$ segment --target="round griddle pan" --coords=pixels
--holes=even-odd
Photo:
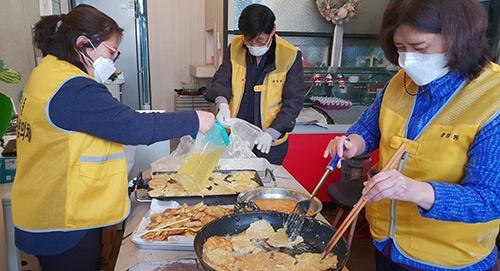
[[[236,213],[219,218],[205,225],[196,235],[194,241],[194,245],[195,253],[206,271],[215,271],[203,259],[203,245],[208,238],[212,236],[226,236],[240,233],[247,229],[251,223],[261,219],[265,220],[271,224],[275,230],[282,228],[289,214],[283,212],[269,211],[257,211],[255,212],[248,212]],[[331,226],[318,220],[306,216],[303,228],[300,234],[304,239],[304,243],[298,245],[291,249],[280,250],[291,255],[300,254],[306,252],[314,252],[321,253],[330,239],[334,235],[335,231]],[[341,270],[347,262],[349,255],[349,251],[346,240],[342,237],[332,251],[337,256],[338,260],[337,268],[331,271]]]

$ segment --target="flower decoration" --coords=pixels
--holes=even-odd
[[[355,17],[357,15],[359,4],[360,6],[360,0],[344,0],[339,3],[335,3],[336,0],[316,0],[316,4],[320,12],[325,19],[337,25],[342,25],[349,22],[351,18]]]

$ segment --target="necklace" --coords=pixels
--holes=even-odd
[[[405,73],[403,78],[404,88],[407,94],[411,96],[416,96],[423,93],[427,91],[427,88],[423,86],[419,86],[417,92],[415,93],[410,93],[407,88],[406,84],[406,80],[407,74]]]

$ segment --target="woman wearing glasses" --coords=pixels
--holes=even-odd
[[[101,253],[101,232],[103,227],[123,222],[130,210],[126,165],[123,144],[136,145],[153,143],[199,132],[206,133],[213,125],[216,119],[212,113],[201,111],[191,111],[141,114],[115,100],[102,83],[115,71],[114,63],[119,55],[118,48],[123,30],[110,17],[90,6],[79,6],[66,15],[55,15],[44,17],[34,26],[34,43],[42,52],[45,57],[33,71],[27,83],[20,103],[17,133],[17,169],[12,198],[12,203],[16,245],[21,250],[37,257],[43,270],[99,270]]]

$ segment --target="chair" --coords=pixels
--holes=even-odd
[[[367,155],[359,156],[346,160],[342,160],[342,170],[341,179],[339,182],[333,183],[328,186],[328,195],[332,201],[339,209],[331,226],[336,227],[343,214],[344,210],[350,211],[360,198],[364,187],[363,184],[367,178],[367,171],[371,164],[371,158]],[[350,227],[347,243],[350,248],[355,233],[358,217],[356,217],[353,221]]]

